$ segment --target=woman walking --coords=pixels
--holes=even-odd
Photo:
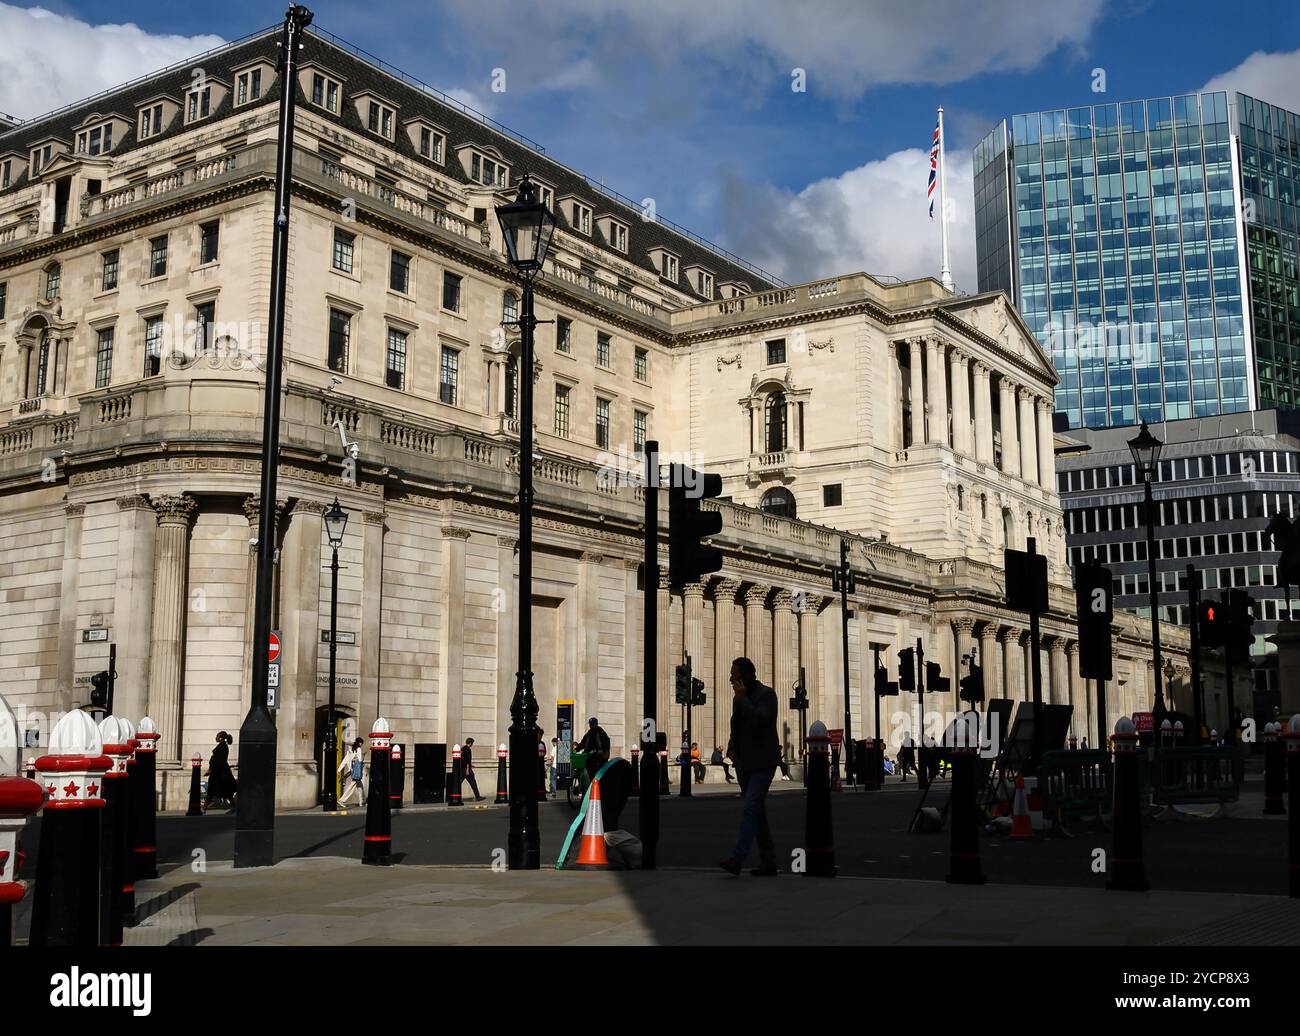
[[[338,768],[338,772],[344,773],[344,792],[337,802],[341,808],[355,790],[358,794],[361,805],[365,805],[364,772],[363,739],[359,736],[349,748]]]
[[[229,747],[233,742],[233,738],[226,731],[219,731],[216,736],[216,744],[210,757],[207,773],[208,781],[203,809],[205,813],[214,801],[221,801],[230,808],[234,808],[234,799],[236,792],[236,782],[228,760]]]

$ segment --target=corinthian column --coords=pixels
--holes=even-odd
[[[802,605],[797,609],[800,641],[799,664],[803,669],[810,710],[810,718],[825,717],[818,655],[819,633],[819,612],[823,599],[820,595],[804,593],[797,599]]]
[[[920,446],[925,440],[925,402],[923,388],[923,344],[920,338],[912,338],[907,341],[909,353],[911,445]]]
[[[979,663],[983,669],[986,698],[1003,697],[1002,652],[997,640],[997,625],[988,621],[981,624],[979,635]]]
[[[1001,471],[1016,478],[1020,476],[1020,448],[1016,425],[1016,408],[1015,389],[1005,378],[1000,378],[999,384],[1000,402],[1000,432],[1002,447],[1002,458]]]
[[[192,496],[157,496],[151,501],[158,515],[155,543],[153,607],[152,614],[148,712],[155,722],[159,734],[158,761],[161,765],[180,765],[180,718],[186,621],[186,585],[188,566],[189,523],[197,505]]]
[[[765,682],[771,682],[771,667],[764,648],[765,640],[763,627],[767,624],[766,611],[766,600],[771,590],[769,586],[758,584],[748,586],[745,592],[745,655],[754,663],[759,679]]]
[[[927,379],[930,390],[929,442],[948,445],[948,412],[945,349],[943,344],[938,338],[931,338],[926,341],[928,346],[927,363]]]
[[[713,582],[714,614],[714,685],[711,689],[710,699],[716,705],[712,712],[714,723],[711,735],[714,743],[707,746],[710,752],[719,743],[725,750],[730,731],[731,700],[730,667],[736,653],[735,644],[736,595],[740,585],[737,580],[724,577]]]
[[[791,722],[788,704],[789,698],[798,676],[798,644],[796,635],[792,592],[786,589],[778,589],[773,600],[773,628],[774,686],[778,707],[778,733],[786,759],[797,755],[799,742],[797,717]]]
[[[972,455],[969,361],[965,355],[954,350],[951,360],[952,406],[953,430],[953,447],[956,452],[966,455]]]
[[[1034,396],[1026,389],[1021,389],[1018,394],[1019,399],[1020,447],[1021,475],[1025,482],[1036,483],[1038,479],[1037,451],[1038,447],[1035,413]]]
[[[1065,642],[1061,637],[1055,637],[1050,642],[1049,646],[1050,696],[1049,700],[1051,704],[1060,705],[1069,703],[1068,673]]]
[[[1054,435],[1052,429],[1053,409],[1051,401],[1043,398],[1038,398],[1036,402],[1038,443],[1038,465],[1039,485],[1050,491],[1054,489]]]
[[[999,632],[998,638],[1002,646],[1003,654],[1004,696],[1012,701],[1025,700],[1024,662],[1024,655],[1020,645],[1020,631],[1013,627],[1003,627]]]
[[[993,434],[991,400],[990,369],[984,363],[976,362],[975,367],[975,396],[974,405],[975,415],[974,426],[976,459],[982,463],[989,464],[993,463]]]

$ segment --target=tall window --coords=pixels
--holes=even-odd
[[[151,239],[150,244],[149,277],[153,278],[165,276],[167,272],[168,244],[168,239],[165,235]]]
[[[606,368],[610,367],[610,359],[611,339],[609,335],[602,332],[597,332],[596,355],[596,361],[597,365]]]
[[[773,392],[767,397],[765,407],[766,452],[779,452],[785,450],[787,438],[786,429],[786,400],[784,394],[780,392]]]
[[[114,342],[114,328],[110,327],[99,330],[97,337],[95,373],[95,388],[101,388],[108,386],[111,381],[113,346]]]
[[[59,296],[61,281],[61,268],[60,264],[56,262],[51,264],[46,271],[46,280],[45,301],[52,301]]]
[[[595,421],[596,445],[602,449],[608,449],[610,434],[610,400],[597,397],[596,403],[596,417]]]
[[[570,389],[566,386],[557,384],[555,390],[554,415],[554,435],[567,438],[569,431]]]
[[[219,247],[219,221],[211,221],[200,226],[200,238],[199,261],[200,265],[214,262],[218,259]]]
[[[395,250],[391,252],[390,267],[390,289],[401,294],[408,294],[409,288],[410,256]]]
[[[441,402],[450,405],[456,405],[457,401],[459,351],[448,347],[441,348],[440,367],[439,397]]]
[[[633,437],[634,453],[639,454],[643,453],[647,436],[648,415],[641,411],[634,411],[633,430]]]
[[[145,355],[144,376],[149,377],[161,373],[161,364],[164,323],[163,316],[147,317],[145,332]]]
[[[444,309],[454,312],[460,312],[461,304],[461,296],[462,276],[449,272],[444,272],[442,305]]]
[[[354,257],[355,235],[337,228],[334,229],[332,266],[335,269],[348,274],[354,273]]]
[[[572,321],[568,318],[557,316],[556,321],[556,348],[558,352],[569,353],[571,349]]]
[[[350,337],[350,315],[344,311],[332,308],[329,312],[329,325],[327,359],[328,369],[345,374],[348,368]]]
[[[509,324],[517,323],[519,318],[519,301],[517,296],[512,292],[506,292],[503,297],[502,316],[502,323]]]
[[[786,361],[786,348],[785,339],[769,340],[766,344],[767,360],[767,365],[773,365],[784,364]]]
[[[36,395],[42,395],[46,392],[48,377],[48,372],[50,353],[50,342],[48,329],[42,333],[39,346],[37,362],[37,376]]]
[[[518,417],[518,383],[519,357],[518,353],[512,353],[507,361],[505,373],[506,381],[505,385],[506,393],[505,409],[511,417]]]
[[[5,315],[7,303],[7,282],[0,282],[0,320],[5,319]]]
[[[195,306],[194,339],[194,350],[196,355],[203,354],[212,348],[214,335],[215,313],[215,302],[209,302]]]
[[[638,347],[635,351],[634,374],[635,378],[643,382],[648,380],[648,350]]]
[[[386,365],[386,383],[388,387],[400,390],[404,389],[406,364],[406,354],[407,334],[390,327],[387,336]]]
[[[114,249],[102,254],[101,283],[101,291],[108,291],[116,289],[118,285],[118,280],[120,257],[119,250]]]

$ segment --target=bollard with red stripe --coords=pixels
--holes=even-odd
[[[1285,747],[1287,767],[1288,802],[1289,898],[1300,898],[1300,713],[1290,719],[1285,737]]]
[[[506,744],[502,743],[497,748],[498,766],[496,784],[496,793],[493,804],[508,804],[509,800],[508,793],[508,779],[507,758],[508,752]]]
[[[1113,830],[1112,851],[1108,865],[1110,876],[1106,886],[1108,890],[1147,891],[1150,887],[1144,876],[1141,824],[1142,816],[1138,754],[1138,738],[1132,719],[1121,715],[1114,729]]]
[[[1264,805],[1263,814],[1268,815],[1282,815],[1287,812],[1283,800],[1283,794],[1286,782],[1286,751],[1281,724],[1277,722],[1268,722],[1263,726],[1262,737],[1264,749]]]
[[[639,795],[640,789],[640,765],[639,763],[640,751],[639,747],[634,744],[630,749],[632,770],[632,785],[629,795],[634,796]]]
[[[104,753],[113,763],[104,775],[103,786],[104,809],[101,816],[101,867],[100,922],[101,941],[109,946],[121,946],[123,937],[124,905],[129,811],[127,764],[132,752],[133,741],[128,723],[110,714],[98,725]]]
[[[131,811],[135,860],[134,875],[136,879],[154,879],[158,877],[156,858],[156,757],[159,735],[153,720],[146,715],[141,720],[135,736],[138,746],[135,751],[135,793],[132,797]],[[131,913],[135,909],[132,902]]]
[[[186,816],[199,816],[203,815],[201,800],[201,780],[202,756],[196,752],[192,757],[191,763],[192,767],[188,807]]]
[[[389,793],[390,809],[396,811],[402,808],[403,802],[405,779],[405,766],[402,745],[393,742],[390,752],[390,789]]]
[[[805,875],[833,877],[837,874],[834,851],[831,801],[830,738],[824,723],[819,720],[812,724],[807,737],[806,778]]]
[[[388,722],[384,717],[378,717],[370,731],[371,753],[365,836],[362,863],[374,865],[391,865],[391,813],[388,795],[389,755],[392,737]]]
[[[43,806],[44,794],[41,785],[26,777],[14,775],[19,767],[19,730],[17,720],[4,698],[0,694],[0,951],[12,946],[14,933],[13,918],[14,907],[23,897],[27,886],[18,878],[23,854],[17,840],[29,818]],[[35,773],[32,761],[28,760],[28,771]]]
[[[447,806],[452,807],[463,805],[461,790],[463,781],[461,748],[460,744],[453,744],[452,766]]]
[[[983,884],[987,881],[981,867],[979,837],[979,812],[977,802],[976,756],[979,749],[979,724],[976,714],[964,713],[948,731],[951,764],[950,823],[950,868],[945,881],[956,884]]]
[[[48,753],[37,760],[37,770],[47,798],[42,819],[29,943],[33,947],[94,947],[100,943],[100,855],[99,820],[105,803],[101,795],[104,775],[113,763],[104,753],[98,729],[88,714],[77,709],[65,714],[51,733]]]

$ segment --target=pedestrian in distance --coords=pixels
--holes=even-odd
[[[202,808],[205,813],[215,800],[233,810],[236,791],[236,782],[228,760],[229,745],[233,744],[233,738],[224,730],[217,733],[215,746],[211,754],[207,774],[207,790]]]
[[[901,782],[906,783],[908,771],[916,771],[914,743],[909,735],[905,735],[900,745],[898,755],[898,769],[901,774]]]
[[[338,800],[338,806],[344,806],[354,791],[358,794],[360,804],[365,805],[363,738],[357,737],[349,748],[338,768],[338,772],[344,773],[344,792]]]
[[[758,680],[753,662],[742,656],[733,661],[730,674],[733,696],[730,740],[727,753],[735,762],[743,800],[743,812],[734,849],[720,864],[721,868],[734,876],[739,874],[757,837],[760,865],[750,871],[753,876],[772,876],[777,874],[775,846],[766,811],[766,797],[781,757],[781,748],[777,733],[777,700],[773,690]]]
[[[690,747],[690,757],[695,777],[697,783],[703,783],[705,779],[705,769],[701,759],[701,755],[698,743],[692,743]]]
[[[551,796],[557,795],[558,775],[558,762],[557,758],[558,748],[558,737],[552,737],[548,756],[549,770],[549,792]]]
[[[468,781],[475,796],[475,801],[483,801],[483,796],[479,793],[472,758],[472,749],[475,742],[474,737],[468,737],[461,750],[462,768],[462,781]]]
[[[733,778],[729,766],[724,757],[723,751],[721,746],[715,746],[711,759],[711,764],[717,766],[723,766],[725,779],[727,783],[733,783]]]

